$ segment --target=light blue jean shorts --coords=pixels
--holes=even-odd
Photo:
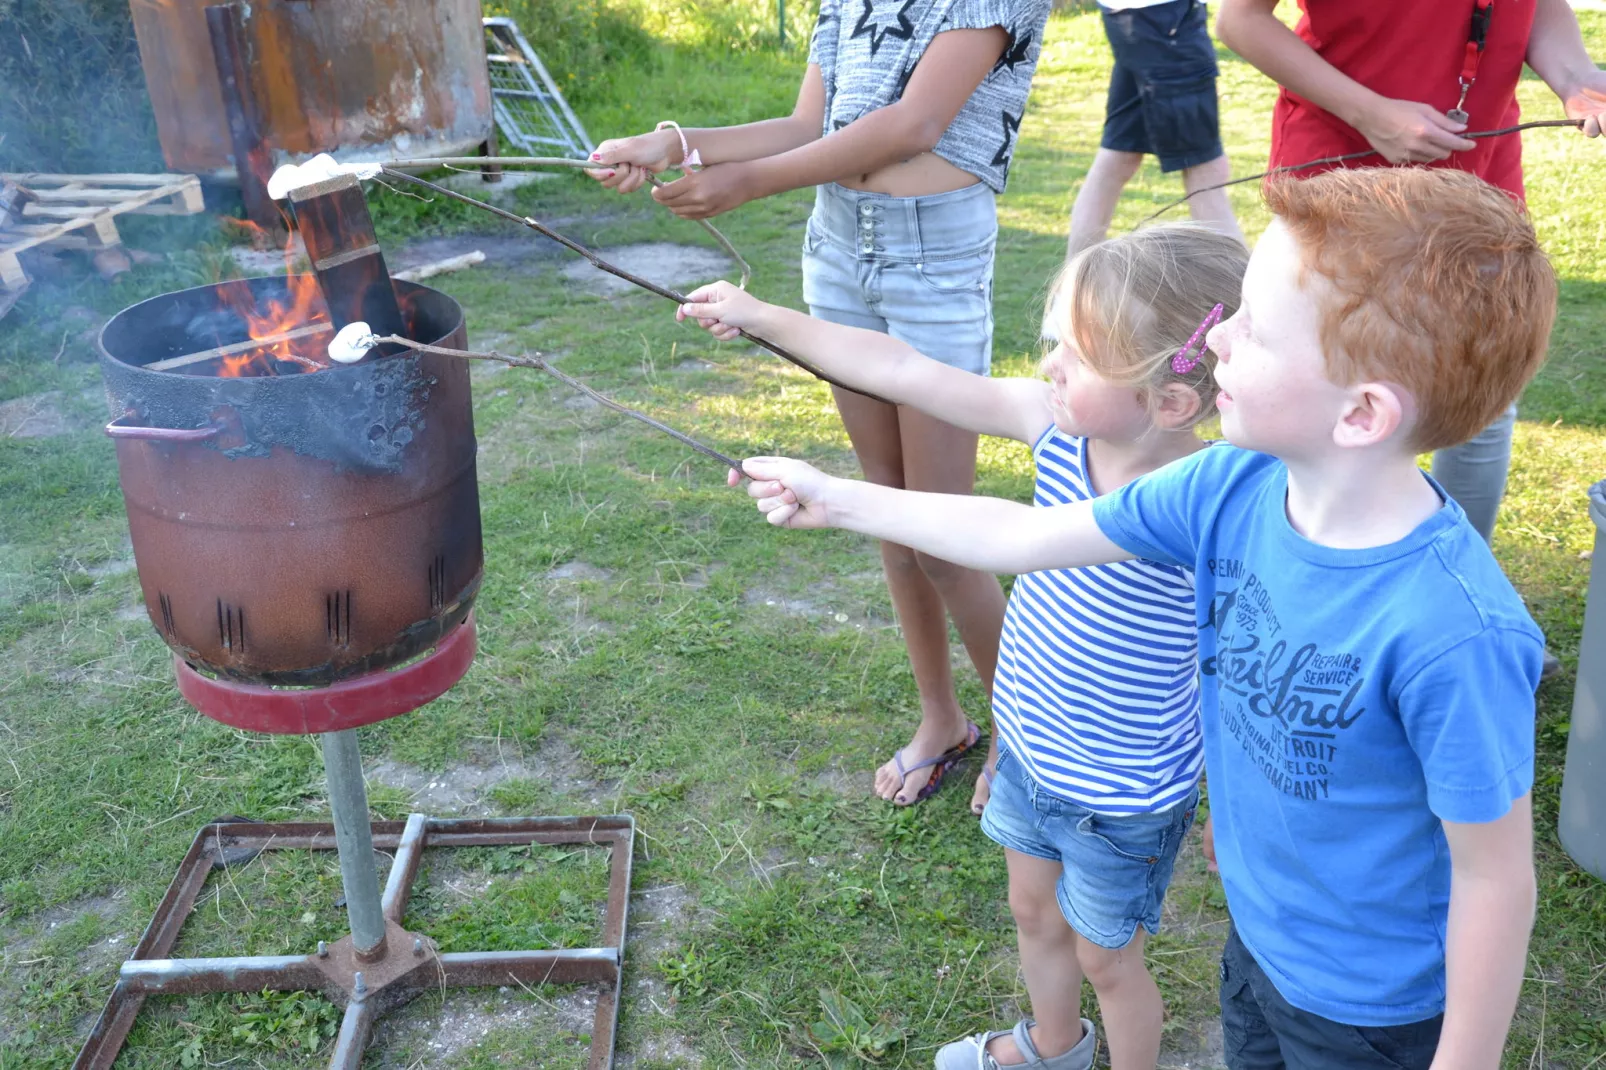
[[[925,197],[898,197],[855,191],[836,184],[819,185],[803,246],[803,295],[812,315],[825,321],[879,331],[906,343],[930,358],[984,376],[990,369],[993,326],[992,283],[997,224],[994,193],[981,182],[960,190]]]
[[[1193,823],[1198,801],[1197,787],[1184,801],[1165,811],[1131,815],[1103,815],[1051,794],[1031,779],[1019,761],[1001,747],[991,793],[981,821],[982,832],[1007,849],[1063,864],[1055,891],[1062,914],[1076,932],[1098,946],[1116,950],[1130,943],[1140,923],[1151,935],[1158,932],[1161,908],[1173,871],[1175,856]]]

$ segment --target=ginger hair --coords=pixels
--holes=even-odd
[[[1557,302],[1557,279],[1527,216],[1511,196],[1473,176],[1455,169],[1398,167],[1336,170],[1306,179],[1283,179],[1266,184],[1265,203],[1295,238],[1302,262],[1301,286],[1313,271],[1327,283],[1317,291],[1320,337],[1329,378],[1342,386],[1370,380],[1394,383],[1412,393],[1418,411],[1408,444],[1421,452],[1459,444],[1482,430],[1519,395],[1544,360]]]
[[[1140,390],[1153,412],[1165,384],[1182,383],[1199,396],[1200,407],[1193,424],[1214,414],[1217,389],[1213,374],[1216,356],[1207,349],[1190,372],[1178,375],[1170,364],[1217,302],[1225,304],[1224,319],[1237,310],[1248,253],[1237,240],[1198,224],[1176,223],[1147,227],[1091,246],[1070,257],[1051,286],[1051,316],[1059,337],[1073,339],[1084,363],[1104,380]]]

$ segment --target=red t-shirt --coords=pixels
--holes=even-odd
[[[1302,15],[1295,32],[1323,58],[1344,74],[1385,97],[1424,102],[1444,112],[1456,106],[1459,82],[1474,4],[1473,0],[1299,0]],[[1475,82],[1463,106],[1470,116],[1468,130],[1486,130],[1517,124],[1520,112],[1515,93],[1527,50],[1536,0],[1494,0],[1483,54]],[[1357,130],[1318,106],[1283,87],[1274,110],[1270,165],[1276,167],[1370,148]],[[1523,197],[1520,135],[1479,139],[1475,148],[1429,166],[1453,166],[1471,172],[1519,197]],[[1354,161],[1348,166],[1378,166],[1386,163],[1380,155]],[[1293,172],[1301,178],[1328,169],[1320,167]]]

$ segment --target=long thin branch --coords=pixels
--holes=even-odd
[[[387,167],[444,167],[450,169],[462,168],[511,167],[561,167],[596,170],[603,166],[593,161],[554,157],[448,157],[435,159],[397,160],[389,161]],[[751,277],[751,266],[729,240],[707,219],[697,221],[738,264],[741,272],[740,288],[746,289]],[[656,188],[666,184],[655,175],[649,172],[646,176],[647,182]]]
[[[494,351],[466,351],[417,342],[397,335],[375,337],[375,344],[397,344],[421,352],[470,360],[486,360],[543,371],[606,407],[643,423],[673,438],[700,453],[721,463],[745,476],[740,462],[641,412],[623,405],[600,393],[583,382],[556,369],[540,354],[509,355]]]
[[[1259,173],[1200,188],[1166,204],[1139,222],[1138,227],[1144,226],[1166,212],[1187,202],[1196,196],[1240,184],[1260,180],[1277,175],[1379,155],[1375,148],[1362,151],[1325,157],[1301,163],[1281,166]],[[1507,135],[1530,129],[1551,128],[1582,128],[1584,119],[1562,119],[1558,120],[1537,120],[1497,129],[1462,133],[1458,135],[1472,140]]]
[[[595,267],[663,298],[682,305],[687,299],[685,294],[659,285],[605,261],[596,253],[530,217],[521,216],[497,206],[479,200],[388,166],[383,169],[384,174],[430,189],[438,194],[473,206],[507,220],[532,229],[585,258]],[[768,341],[742,330],[742,337],[831,385],[890,405],[895,403],[879,395],[852,387],[829,375],[810,362]]]

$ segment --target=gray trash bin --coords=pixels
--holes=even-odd
[[[1560,805],[1559,835],[1564,848],[1583,869],[1606,881],[1606,480],[1593,485],[1589,492],[1590,515],[1597,529],[1587,599]]]

